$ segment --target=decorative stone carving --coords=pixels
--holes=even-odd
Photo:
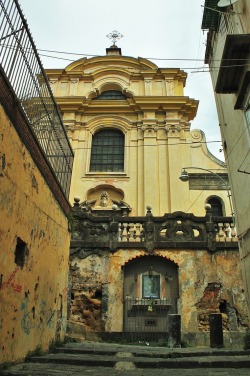
[[[102,207],[106,207],[108,206],[109,198],[108,193],[104,191],[104,192],[101,193],[100,198],[100,206]]]
[[[113,204],[117,205],[117,210],[116,208],[117,212],[119,209],[122,213],[122,215],[128,215],[131,210],[132,210],[130,206],[125,202],[121,200],[120,201],[112,200]]]
[[[159,126],[155,124],[145,124],[144,126],[143,124],[141,128],[143,132],[147,131],[150,132],[156,132],[159,128]]]
[[[167,125],[164,127],[167,133],[179,133],[181,130],[182,129],[180,125],[178,124],[173,124],[171,125]]]
[[[76,198],[74,206],[72,210],[72,226],[71,249],[81,248],[81,250],[94,250],[99,249],[111,252],[115,252],[119,248],[128,250],[134,248],[136,242],[136,248],[141,248],[146,249],[149,253],[153,253],[155,249],[167,249],[171,248],[180,249],[206,249],[211,252],[215,252],[221,249],[232,249],[237,248],[237,237],[229,229],[232,220],[227,217],[224,219],[220,217],[221,225],[214,221],[209,212],[209,207],[206,208],[207,213],[205,217],[196,217],[192,214],[188,214],[181,212],[177,212],[170,214],[166,214],[162,217],[153,217],[150,206],[147,207],[147,212],[145,217],[129,217],[121,212],[123,202],[117,202],[120,206],[116,205],[116,209],[89,212],[80,207],[79,198]],[[216,229],[223,227],[223,242],[216,234]],[[80,257],[85,257],[86,254],[79,251]],[[124,208],[128,211],[128,206]]]
[[[86,200],[80,203],[80,205],[81,209],[85,211],[91,211],[91,206],[92,208],[93,204],[94,206],[97,200],[92,200],[90,201]]]
[[[151,207],[149,205],[147,208],[147,221],[143,226],[144,231],[144,235],[145,245],[148,252],[152,253],[154,249],[154,235],[155,229],[154,224],[151,219],[152,217],[151,211]]]
[[[89,250],[85,250],[82,248],[77,248],[75,249],[71,249],[70,252],[70,258],[77,257],[79,259],[84,259],[91,255],[95,254],[101,257],[103,256],[105,252],[103,250],[93,249]]]
[[[196,129],[195,129],[191,131],[191,135],[192,139],[196,142],[200,142],[203,141],[203,135],[201,131]]]
[[[177,241],[182,241],[197,240],[201,238],[201,230],[199,226],[195,226],[191,224],[186,222],[182,222],[181,220],[177,220],[175,221],[168,221],[163,224],[161,228],[161,233],[164,229],[165,231],[165,237],[172,240]],[[194,236],[194,230],[196,230],[199,232],[198,236]]]

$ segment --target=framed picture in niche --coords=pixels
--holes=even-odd
[[[155,298],[159,299],[160,297],[160,275],[152,275],[154,276],[148,275],[143,275],[142,282],[142,297],[145,298]]]

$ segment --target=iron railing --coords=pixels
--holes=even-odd
[[[124,302],[124,332],[149,332],[168,332],[168,316],[171,311],[171,299],[138,299],[127,297]]]
[[[73,162],[73,152],[68,139],[61,117],[60,113],[54,98],[47,78],[33,40],[26,21],[17,0],[0,0],[0,66],[12,87],[17,97],[19,103],[27,118],[31,128],[39,143],[65,194],[68,198],[69,193]]]

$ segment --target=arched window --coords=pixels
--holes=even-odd
[[[102,130],[98,132],[93,136],[92,143],[91,155],[90,166],[90,172],[124,172],[124,135],[121,131],[108,129],[109,130]]]
[[[211,212],[212,216],[223,216],[223,212],[222,203],[220,199],[215,197],[212,197],[208,199],[207,203],[211,205]]]
[[[127,99],[123,93],[117,90],[109,90],[105,91],[96,97],[92,99],[94,100],[125,100]]]

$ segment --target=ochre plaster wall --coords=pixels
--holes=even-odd
[[[0,111],[0,248],[0,274],[1,278],[0,293],[1,308],[0,313],[0,362],[6,362],[15,361],[25,357],[27,353],[34,350],[39,346],[45,351],[52,342],[63,339],[66,327],[68,268],[69,242],[68,222],[66,216],[52,194],[30,155],[1,106]]]
[[[187,250],[183,251],[169,250],[156,251],[153,256],[163,257],[175,263],[178,267],[179,298],[177,304],[179,313],[182,317],[182,331],[186,333],[191,332],[208,331],[208,315],[212,312],[222,312],[224,330],[241,330],[247,326],[247,313],[239,265],[239,256],[238,251],[220,251],[213,254],[203,251],[197,251]],[[96,331],[119,332],[123,331],[123,295],[124,279],[123,266],[134,259],[149,255],[145,252],[140,250],[119,250],[113,254],[104,253],[100,254],[93,254],[81,260],[76,258],[72,260],[73,271],[71,320],[82,324],[86,331]],[[230,312],[234,312],[234,319]]]

